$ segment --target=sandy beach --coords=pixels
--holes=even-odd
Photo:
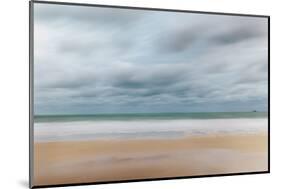
[[[93,141],[66,141],[44,142],[36,142],[34,146],[34,185],[44,185],[106,181],[137,179],[203,175],[214,174],[246,172],[261,171],[267,171],[268,145],[266,131],[253,134],[226,134],[198,136],[193,136],[171,139],[107,139],[102,139]]]

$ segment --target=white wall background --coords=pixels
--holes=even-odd
[[[28,72],[28,0],[2,0],[0,7],[0,70],[0,142],[0,188],[11,188],[15,189],[28,187],[28,89],[29,85]],[[271,15],[271,139],[271,174],[207,178],[146,182],[128,183],[73,187],[68,188],[122,189],[132,188],[137,189],[148,188],[174,189],[197,188],[235,189],[248,187],[257,189],[262,188],[280,188],[281,168],[281,149],[279,144],[281,144],[281,122],[280,118],[281,111],[279,107],[281,100],[281,66],[280,62],[281,50],[280,46],[281,44],[281,12],[279,1],[273,0],[184,0],[114,0],[67,0],[70,2],[77,2],[133,6],[191,10],[208,11],[227,12]]]

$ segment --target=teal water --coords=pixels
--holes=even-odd
[[[33,118],[35,122],[63,122],[84,121],[120,121],[143,120],[167,120],[190,119],[228,119],[251,118],[268,118],[268,112],[202,112],[200,113],[141,113],[119,114],[105,114],[83,115],[37,115]]]

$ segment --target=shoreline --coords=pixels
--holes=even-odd
[[[261,132],[267,132],[268,120],[259,118],[257,119],[222,119],[200,120],[191,119],[181,120],[150,120],[118,121],[101,121],[67,122],[34,123],[34,138],[35,142],[66,141],[95,140],[112,139],[147,139],[147,140],[155,138],[177,138],[187,136],[204,136],[218,134],[249,134]]]
[[[266,171],[268,154],[267,133],[263,132],[253,134],[227,134],[199,136],[193,136],[175,139],[149,139],[145,140],[137,139],[124,139],[120,140],[116,139],[85,141],[36,142],[34,146],[35,173],[34,184],[39,185],[63,184],[74,182],[91,182],[153,178],[158,178],[182,176],[189,176],[243,172]]]

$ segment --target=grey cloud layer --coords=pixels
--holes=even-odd
[[[267,109],[267,23],[266,18],[241,17],[164,12],[144,11],[102,8],[46,5],[36,4],[35,9],[35,110],[36,114],[77,113],[137,112],[178,111],[250,111],[255,109],[263,111]]]

